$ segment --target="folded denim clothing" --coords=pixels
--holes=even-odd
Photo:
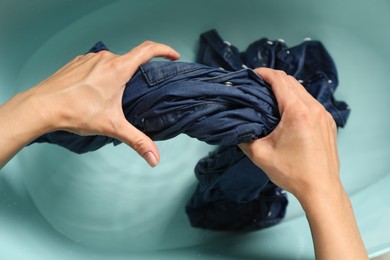
[[[221,146],[199,161],[195,169],[196,176],[199,183],[193,195],[186,206],[186,211],[192,226],[214,230],[233,231],[253,230],[260,229],[274,225],[280,222],[284,217],[288,201],[285,193],[271,182],[261,169],[254,165],[247,156],[245,156],[237,146]]]
[[[165,140],[183,133],[211,144],[232,145],[253,140],[265,135],[272,131],[280,119],[275,98],[268,84],[249,68],[234,72],[228,72],[224,70],[194,63],[158,61],[146,63],[140,67],[126,86],[122,101],[123,110],[127,120],[154,140]],[[111,142],[118,144],[118,140],[104,136],[79,136],[75,134],[63,131],[56,131],[39,137],[33,142],[45,142],[58,144],[76,153],[83,153],[95,150]],[[107,49],[100,41],[90,51],[96,51]]]
[[[222,146],[199,161],[194,170],[199,183],[191,198],[186,206],[186,211],[192,225],[196,227],[217,230],[250,230],[261,229],[279,223],[284,217],[288,203],[286,195],[279,187],[270,182],[263,171],[257,167],[235,146]],[[331,57],[320,41],[307,41],[289,49],[282,40],[273,41],[263,38],[249,45],[245,52],[241,52],[229,42],[222,39],[215,29],[201,34],[197,62],[211,66],[225,69],[229,71],[237,71],[247,68],[267,67],[282,70],[298,79],[310,94],[320,102],[332,115],[337,125],[342,128],[346,123],[350,110],[347,104],[334,98],[334,93],[338,84],[337,70]]]
[[[285,215],[288,202],[287,197],[283,190],[269,181],[256,198],[247,202],[237,203],[229,199],[225,199],[211,203],[206,204],[201,206],[197,205],[196,196],[191,197],[189,203],[186,207],[186,212],[193,227],[219,231],[251,231],[263,229],[277,224],[281,222]],[[195,194],[201,194],[200,187],[199,185],[196,189]]]

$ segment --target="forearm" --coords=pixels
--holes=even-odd
[[[0,137],[1,135],[0,144],[1,149],[0,156],[0,169],[20,150],[26,145],[37,137],[51,130],[50,125],[45,122],[44,121],[30,90],[19,94],[0,106]]]
[[[368,259],[368,257],[357,226],[351,203],[343,187],[339,184],[332,188],[331,193],[327,194],[316,194],[300,201],[305,210],[312,234],[316,255],[316,259],[354,259],[352,260]]]

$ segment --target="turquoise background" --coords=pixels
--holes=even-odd
[[[36,84],[51,74],[76,55],[83,53],[97,41],[102,39],[115,53],[123,53],[147,39],[169,44],[181,53],[183,61],[194,61],[199,34],[215,27],[223,38],[243,50],[252,42],[264,36],[273,39],[283,38],[289,46],[294,46],[308,37],[322,41],[333,57],[338,69],[340,82],[336,97],[349,103],[353,111],[346,127],[339,131],[339,153],[341,161],[341,178],[351,198],[360,230],[370,256],[375,256],[390,250],[390,208],[388,204],[390,197],[390,126],[389,47],[390,1],[346,1],[272,0],[254,1],[102,1],[0,0],[0,103],[4,102],[13,95]],[[161,164],[153,170],[130,149],[124,145],[114,147],[109,145],[93,153],[77,155],[54,145],[38,144],[26,148],[0,172],[0,259],[191,259],[195,258],[216,259],[310,259],[314,258],[310,232],[303,211],[293,196],[289,196],[290,202],[286,218],[280,225],[261,231],[241,234],[212,232],[191,228],[184,211],[184,206],[196,185],[193,168],[199,158],[214,148],[183,135],[174,139],[158,143],[161,155]]]

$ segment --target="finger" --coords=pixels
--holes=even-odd
[[[146,41],[131,50],[126,54],[122,55],[122,57],[127,58],[127,56],[140,58],[140,62],[144,63],[150,60],[151,58],[156,57],[163,57],[171,60],[175,60],[179,58],[180,54],[171,47],[167,45],[161,43],[157,43],[152,41]]]
[[[280,70],[270,69],[272,68],[259,67],[261,68],[256,68],[254,71],[267,82],[272,85],[276,85],[276,89],[280,87],[279,81],[287,75],[284,71]]]
[[[117,132],[112,136],[125,143],[135,150],[138,154],[146,160],[151,167],[155,167],[159,163],[160,157],[157,146],[155,144],[150,138],[133,126],[127,121],[124,118],[123,121],[117,124]]]
[[[249,157],[247,158],[251,159],[251,161],[255,163],[258,167],[263,168],[267,161],[269,162],[270,161],[266,158],[270,158],[271,152],[271,150],[269,146],[266,142],[267,137],[264,137],[264,138],[254,141],[246,143],[242,143],[237,146]]]
[[[270,84],[277,100],[280,113],[283,113],[284,110],[289,101],[290,102],[295,101],[297,93],[291,86],[290,78],[284,71],[271,69],[267,68],[258,68],[254,70],[254,71],[268,83]]]
[[[129,51],[129,52],[119,57],[120,61],[127,66],[127,75],[132,76],[139,66],[147,62],[155,57],[161,57],[166,58],[171,60],[175,60],[179,58],[180,54],[170,47],[166,45],[160,43],[156,43],[151,41],[145,41],[145,42]]]
[[[265,80],[271,85],[273,91],[278,102],[278,106],[281,114],[283,114],[284,110],[289,106],[294,109],[303,106],[301,105],[311,106],[318,103],[307,91],[304,86],[297,81],[293,76],[287,74],[283,71],[266,68],[259,68],[254,70]]]
[[[315,105],[315,106],[319,105],[323,106],[319,103],[319,101],[314,98],[301,83],[298,82],[294,77],[290,76],[288,76],[288,80],[290,83],[290,88],[294,89],[296,93],[300,98],[306,105],[311,106]]]

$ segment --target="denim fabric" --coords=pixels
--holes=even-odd
[[[263,38],[249,45],[246,51],[241,53],[230,42],[223,41],[215,29],[202,34],[200,38],[200,46],[197,58],[197,62],[213,67],[223,68],[229,71],[236,71],[245,68],[250,68],[265,67],[282,70],[298,79],[309,93],[321,103],[332,115],[338,126],[342,127],[345,125],[350,112],[348,105],[342,101],[337,101],[334,97],[334,93],[338,85],[338,77],[336,67],[332,58],[321,42],[311,40],[305,41],[294,47],[288,48],[283,40],[271,41],[266,38]]]
[[[269,86],[255,73],[249,69],[231,72],[194,63],[172,62],[162,62],[150,62],[142,65],[126,86],[122,100],[123,110],[127,120],[154,140],[165,140],[183,133],[211,144],[232,145],[253,140],[266,135],[275,127],[279,120],[279,115],[275,98]],[[112,138],[103,136],[81,136],[63,131],[56,131],[40,137],[33,142],[46,142],[58,144],[76,153],[83,153],[95,150],[108,143],[120,143]],[[107,48],[101,43],[97,43],[91,50],[96,51]]]
[[[186,212],[193,227],[206,228],[206,229],[230,231],[241,230],[257,230],[277,224],[282,220],[285,214],[287,203],[287,198],[285,193],[278,187],[268,180],[267,176],[245,156],[237,146],[221,146],[206,157],[200,160],[195,169],[196,175],[199,183],[193,195],[186,206]]]
[[[281,221],[285,214],[287,203],[287,196],[281,189],[270,182],[262,170],[255,166],[235,145],[265,136],[273,130],[280,118],[275,98],[269,86],[249,68],[262,66],[284,70],[301,81],[310,94],[320,101],[333,116],[338,126],[344,126],[350,111],[346,103],[335,100],[333,95],[338,83],[336,68],[329,54],[320,42],[308,41],[290,49],[281,41],[271,41],[264,38],[251,44],[245,52],[241,52],[229,42],[223,41],[216,31],[212,30],[201,35],[197,62],[206,65],[178,62],[150,62],[141,66],[126,86],[122,101],[123,110],[127,120],[154,140],[166,140],[182,133],[208,143],[223,145],[198,162],[195,171],[199,184],[185,208],[192,226],[217,230],[238,230],[259,229],[273,225]],[[103,136],[80,136],[62,131],[57,131],[40,137],[33,142],[46,142],[58,144],[76,153],[83,153],[95,150],[109,143],[119,144],[118,140]],[[108,49],[100,41],[89,52],[96,52]]]
[[[218,230],[236,230],[259,229],[274,225],[282,220],[286,212],[287,198],[280,188],[269,182],[264,172],[253,164],[236,146],[222,146],[208,156],[200,160],[195,169],[195,173],[199,183],[186,207],[186,211],[191,223],[195,227]],[[351,111],[345,102],[335,100],[333,95],[339,82],[335,65],[329,54],[321,43],[317,41],[306,41],[295,47],[288,48],[282,40],[273,41],[263,38],[249,45],[245,52],[241,52],[229,42],[223,40],[214,29],[201,35],[197,62],[231,71],[241,70],[245,68],[267,67],[282,70],[298,79],[312,96],[322,103],[327,110],[331,113],[337,125],[343,128]]]

